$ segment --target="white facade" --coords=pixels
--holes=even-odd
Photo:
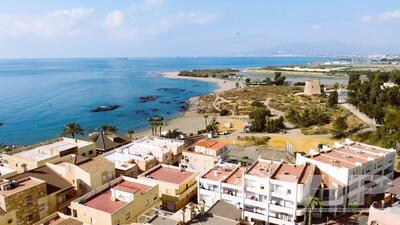
[[[341,205],[345,208],[350,203],[361,205],[365,204],[365,196],[376,194],[376,190],[385,187],[383,186],[393,179],[393,175],[396,153],[395,149],[386,149],[378,147],[355,142],[347,139],[343,144],[335,143],[332,149],[326,148],[319,154],[312,157],[308,157],[297,154],[296,159],[296,164],[301,165],[306,163],[310,163],[316,166],[323,172],[335,179],[337,184],[344,186],[344,200],[335,205]],[[329,207],[336,204],[328,202]],[[337,201],[340,199],[331,199],[331,201]]]
[[[310,165],[302,166],[291,165],[267,160],[260,159],[248,169],[241,168],[231,164],[219,164],[199,177],[198,182],[198,198],[205,202],[206,207],[210,207],[219,200],[225,201],[238,206],[243,210],[243,217],[249,221],[257,221],[267,223],[294,225],[299,224],[304,224],[305,209],[301,205],[302,201],[308,196],[313,195],[312,191],[318,186],[318,182],[314,182],[314,178],[315,166]]]

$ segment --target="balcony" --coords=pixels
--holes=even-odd
[[[265,215],[266,213],[265,211],[265,214],[262,213],[251,212],[249,211],[244,211],[244,216],[247,217],[252,218],[263,221],[267,221],[268,220],[268,216],[266,215]]]
[[[269,206],[269,210],[276,212],[284,213],[286,214],[290,214],[290,215],[294,213],[296,211],[292,208],[289,208],[281,205],[275,204],[270,204]]]
[[[297,223],[293,221],[290,221],[286,220],[273,217],[269,216],[271,217],[268,218],[269,222],[270,223],[284,225],[302,225],[305,223],[303,222],[299,222]]]
[[[242,200],[241,196],[237,196],[228,194],[222,194],[222,199],[232,202],[237,203],[237,202],[241,202]]]
[[[266,202],[261,202],[254,199],[245,198],[245,204],[247,205],[254,206],[262,208],[266,208],[268,207],[268,203]]]

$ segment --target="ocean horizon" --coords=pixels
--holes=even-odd
[[[181,113],[184,102],[192,97],[211,93],[217,88],[216,84],[208,82],[165,78],[159,75],[164,72],[198,69],[229,68],[241,69],[266,66],[295,65],[302,65],[312,62],[328,60],[327,58],[311,57],[185,57],[156,58],[139,57],[135,58],[80,58],[46,59],[0,59],[0,124],[0,144],[33,144],[60,136],[63,128],[67,123],[74,122],[80,124],[89,133],[97,130],[103,123],[118,127],[120,132],[125,132],[130,129],[137,131],[145,129],[149,126],[147,119],[151,116],[160,115],[168,120],[178,117]],[[116,110],[104,112],[89,112],[94,107],[113,104],[121,105]],[[140,102],[140,97],[151,95],[159,96],[156,101]]]

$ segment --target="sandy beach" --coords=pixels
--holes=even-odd
[[[194,77],[178,76],[179,72],[167,72],[160,74],[163,76],[172,79],[183,79],[201,81],[210,82],[214,83],[218,85],[218,87],[215,91],[216,93],[221,92],[222,92],[235,88],[235,81],[219,79],[220,78],[214,78],[210,77],[204,78],[198,77]]]
[[[179,129],[183,132],[190,134],[190,133],[197,134],[197,130],[205,129],[205,122],[204,115],[197,113],[198,101],[198,97],[194,97],[189,100],[189,105],[188,109],[180,116],[174,119],[165,122],[165,126],[161,130]],[[213,93],[220,93],[232,89],[236,88],[235,81],[225,80],[220,79],[216,78],[206,78],[188,77],[178,76],[178,72],[167,72],[160,74],[163,76],[172,79],[182,79],[195,80],[215,83],[219,87]],[[151,130],[150,128],[137,132],[133,137],[138,137],[151,135]],[[220,117],[215,115],[218,121],[222,124],[229,121],[232,122],[232,119],[225,117]],[[209,122],[213,116],[209,115]]]

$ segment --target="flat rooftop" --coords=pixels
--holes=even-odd
[[[14,173],[16,170],[6,167],[2,166],[0,166],[0,176],[5,175],[10,173]]]
[[[40,184],[45,183],[44,181],[29,177],[24,179],[19,180],[15,181],[17,182],[17,186],[16,187],[9,190],[0,190],[0,196],[10,196],[21,192],[36,186]],[[8,183],[8,181],[4,181],[0,183],[0,185],[7,183]]]
[[[89,198],[83,205],[99,210],[104,212],[111,213],[115,212],[124,207],[128,202],[117,200],[113,201],[112,198],[111,190],[107,189]],[[114,189],[129,193],[134,193],[139,192],[144,193],[150,190],[153,187],[130,181],[123,181],[112,188]]]
[[[260,177],[269,177],[273,175],[280,165],[280,163],[278,163],[270,161],[265,161],[257,160],[255,164],[247,173],[249,175]]]
[[[146,174],[146,177],[148,177],[153,179],[167,182],[176,184],[180,184],[187,180],[189,178],[196,174],[195,173],[187,170],[182,171],[177,167],[166,166],[160,165],[153,170]]]
[[[222,150],[226,145],[225,143],[216,141],[205,140],[201,140],[192,145],[194,146],[198,146],[212,149],[218,152]]]
[[[243,175],[247,168],[241,167],[239,168],[227,178],[224,182],[225,183],[233,185],[240,186],[242,185],[242,179]]]
[[[154,156],[147,154],[138,153],[131,149],[123,147],[120,148],[115,150],[104,154],[102,156],[108,160],[109,160],[115,163],[131,163],[136,160],[142,161],[146,161],[153,160],[156,158]]]
[[[15,158],[16,157],[27,159],[31,159],[33,161],[38,161],[50,158],[51,157],[59,155],[61,152],[69,150],[75,148],[79,148],[92,144],[91,142],[88,142],[80,140],[75,141],[74,139],[64,138],[60,138],[60,139],[50,143],[37,146],[33,147],[26,147],[29,149],[12,154]]]
[[[232,173],[233,173],[237,166],[233,165],[221,164],[214,166],[214,168],[210,169],[207,173],[202,176],[202,178],[211,180],[216,181],[220,181],[226,178]]]
[[[295,182],[297,183],[299,179],[300,179],[305,168],[305,166],[299,166],[288,164],[282,164],[276,171],[274,175],[273,174],[272,179],[288,182]]]
[[[387,149],[382,148],[375,146],[368,145],[356,142],[350,145],[349,146],[363,150],[379,154],[385,154],[389,153],[389,150]]]
[[[353,163],[348,162],[342,159],[340,159],[332,157],[326,156],[326,154],[324,153],[317,156],[312,157],[313,160],[328,164],[337,167],[341,167],[350,169],[355,167],[355,164]]]
[[[134,143],[139,144],[150,145],[156,147],[162,148],[164,149],[177,148],[184,145],[184,142],[180,140],[170,139],[155,137],[144,137],[146,138],[139,139],[134,141]]]

